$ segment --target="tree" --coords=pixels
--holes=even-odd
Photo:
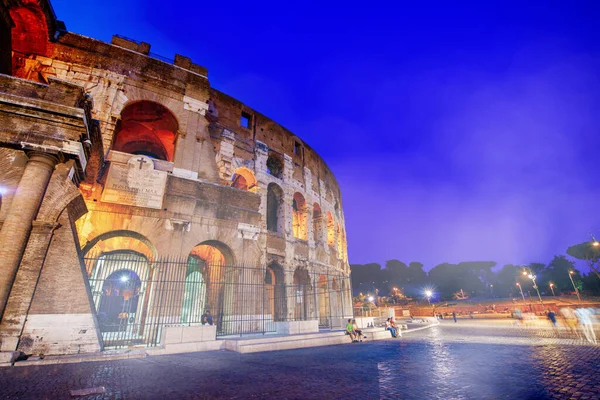
[[[585,260],[590,269],[600,278],[600,245],[598,245],[596,241],[591,242],[584,242],[576,245],[570,246],[567,250],[567,254],[577,259],[581,260]]]
[[[354,294],[358,294],[360,292],[373,292],[377,289],[381,291],[384,286],[383,282],[385,279],[380,264],[376,263],[364,264],[366,265],[355,264],[351,264],[352,289]]]
[[[513,295],[518,288],[516,288],[516,284],[517,280],[521,273],[518,267],[512,264],[508,264],[503,266],[501,270],[496,273],[493,280],[494,288],[494,292],[500,297],[514,297]]]
[[[543,272],[543,276],[539,283],[541,289],[547,293],[550,293],[549,284],[551,281],[555,286],[555,290],[562,291],[572,291],[572,285],[569,276],[570,271],[576,271],[573,262],[567,259],[563,254],[559,256],[555,256],[548,266]]]

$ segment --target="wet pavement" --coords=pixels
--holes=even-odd
[[[600,399],[600,347],[549,329],[506,327],[497,327],[476,322],[468,324],[459,321],[412,333],[401,339],[294,350],[248,354],[241,354],[225,351],[149,357],[142,359],[91,362],[87,363],[0,368],[0,398],[17,399],[69,399],[71,390],[105,386],[106,393],[77,398],[105,399],[362,399]]]

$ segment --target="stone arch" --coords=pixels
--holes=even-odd
[[[38,4],[31,2],[29,4],[11,9],[10,15],[14,25],[11,31],[12,47],[12,52],[28,55],[32,54],[45,55],[49,38],[46,17]]]
[[[267,230],[271,232],[284,233],[284,219],[283,196],[283,191],[280,186],[274,183],[269,183],[267,190],[267,205],[266,210]]]
[[[122,110],[113,135],[112,149],[127,153],[145,155],[150,157],[167,161],[173,161],[179,123],[173,113],[161,104],[146,100],[141,100],[126,105]]]
[[[294,320],[307,320],[309,316],[309,307],[310,295],[312,288],[308,271],[305,269],[299,267],[294,271],[293,280],[293,284],[294,294],[293,298],[295,302],[294,309]]]
[[[76,202],[80,202],[81,212],[75,217],[79,217],[87,211],[83,198],[76,185],[67,177],[72,167],[72,163],[67,164],[60,164],[56,167],[45,194],[36,219],[43,221],[52,222],[56,221],[64,209],[70,204]]]
[[[292,215],[292,224],[293,236],[301,240],[308,240],[308,207],[305,199],[303,195],[299,192],[295,192],[293,196],[292,205],[293,214]]]
[[[137,252],[143,255],[150,260],[156,259],[158,255],[156,248],[145,236],[135,231],[123,230],[112,230],[99,235],[88,241],[82,248],[82,254],[85,256],[89,254],[93,256],[97,254],[119,250],[128,250]]]
[[[235,298],[235,294],[236,282],[238,279],[237,275],[228,272],[228,267],[234,265],[234,256],[232,250],[225,244],[216,240],[208,240],[200,243],[191,249],[188,258],[188,273],[196,271],[200,272],[202,284],[193,286],[202,292],[196,295],[201,304],[203,311],[209,310],[213,315],[218,330],[223,329],[223,324],[227,314],[231,312]]]
[[[338,258],[343,258],[343,239],[341,231],[340,225],[339,222],[336,226],[336,232],[337,246]]]
[[[335,238],[335,222],[333,216],[330,211],[327,214],[327,244],[330,246],[335,246],[336,243]]]
[[[323,218],[321,208],[319,204],[315,202],[313,205],[312,223],[313,225],[313,238],[315,242],[321,242],[323,237],[323,228],[322,230],[323,222]]]
[[[264,282],[264,298],[263,303],[265,308],[264,310],[264,314],[271,317],[272,321],[281,321],[285,319],[286,301],[286,292],[284,280],[284,272],[282,267],[277,263],[273,262],[266,267]]]
[[[235,170],[232,176],[232,181],[231,186],[238,189],[251,192],[256,193],[258,189],[257,181],[252,171],[244,167],[240,167]]]
[[[323,274],[321,274],[318,279],[317,286],[318,309],[319,311],[319,325],[324,327],[325,326],[329,326],[330,304],[329,293],[329,283],[327,277]]]

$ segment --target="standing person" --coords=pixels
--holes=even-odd
[[[597,344],[595,333],[592,320],[593,313],[593,309],[583,308],[579,308],[575,310],[575,311],[583,332],[586,338],[590,343]]]
[[[454,310],[452,313],[453,319],[456,324],[457,321],[456,313]]]

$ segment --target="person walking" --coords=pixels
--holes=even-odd
[[[452,313],[453,319],[456,324],[457,321],[456,313],[454,310]]]

